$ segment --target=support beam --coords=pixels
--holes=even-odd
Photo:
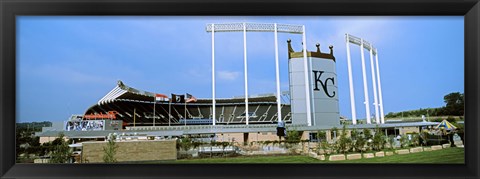
[[[350,94],[351,105],[352,121],[353,124],[357,124],[356,114],[355,103],[354,90],[352,72],[351,61],[349,43],[349,36],[350,35],[346,34],[346,43],[347,55],[348,73],[349,80]]]
[[[243,23],[243,33],[244,51],[244,76],[245,86],[244,84],[245,90],[245,109],[246,125],[249,125],[249,121],[248,96],[248,73],[247,60],[247,56],[246,39],[246,23]]]
[[[370,111],[369,104],[368,89],[367,82],[366,71],[364,55],[364,48],[363,39],[361,39],[361,43],[360,48],[361,53],[362,71],[363,78],[364,90],[364,94],[365,100],[364,105],[365,103],[366,114],[367,124],[371,124]]]
[[[215,109],[216,105],[215,94],[215,44],[214,46],[215,39],[215,35],[214,37],[215,31],[215,24],[212,24],[212,32],[211,30],[212,36],[211,35],[212,41],[212,117],[213,125],[217,124],[216,123]]]
[[[378,105],[377,90],[376,80],[375,73],[375,69],[373,57],[373,48],[371,44],[370,45],[371,47],[369,51],[370,51],[370,59],[371,69],[372,83],[374,99],[374,103],[373,103],[375,110],[375,119],[377,124],[381,123],[381,122],[379,118],[379,109]]]
[[[313,85],[311,89],[310,87],[311,100],[312,99],[311,105],[312,111],[311,109],[312,113],[311,111],[312,114],[311,125],[314,125],[315,127],[315,121],[316,117],[315,110],[316,112],[314,99],[315,95],[314,97]],[[309,79],[309,82],[312,81],[312,86],[313,84],[314,77],[310,74],[313,74],[311,73],[313,69],[312,60],[309,60],[309,66],[308,71],[310,75],[308,75],[312,78]]]
[[[277,25],[275,22],[274,26],[275,50],[275,59],[276,77],[276,84],[277,102],[277,113],[278,113],[277,117],[277,121],[280,122],[281,122],[282,118],[281,117],[281,100],[280,85],[279,68],[278,49],[278,38],[277,34],[278,34],[277,30]]]
[[[309,77],[307,57],[306,38],[305,26],[304,25],[302,26],[303,30],[302,38],[303,44],[303,52],[304,64],[305,82],[306,103],[307,117],[307,122],[308,126],[310,126],[312,125],[311,112],[310,93]]]
[[[378,51],[379,50],[375,49],[376,53],[376,69],[378,82],[379,98],[379,103],[380,113],[381,123],[383,124],[385,123],[384,114],[383,101],[381,85],[380,75],[379,68],[378,55]]]
[[[153,116],[153,126],[155,126],[156,113],[155,109],[156,111],[156,100],[154,96],[154,101]]]

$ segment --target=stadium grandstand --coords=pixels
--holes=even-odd
[[[213,123],[212,118],[212,99],[197,99],[189,101],[185,99],[185,95],[178,95],[172,94],[173,97],[178,96],[182,97],[177,100],[164,95],[136,89],[125,85],[122,81],[118,81],[117,85],[94,105],[88,108],[84,114],[84,120],[95,119],[114,119],[123,121],[123,126],[150,126],[187,125],[210,125]],[[249,124],[277,124],[277,113],[276,96],[273,94],[268,94],[249,97]],[[242,124],[246,124],[245,113],[245,100],[243,96],[242,97],[224,98],[216,98],[216,125]],[[282,122],[291,123],[290,104],[281,104]]]

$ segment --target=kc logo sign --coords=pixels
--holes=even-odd
[[[314,91],[319,91],[319,89],[318,87],[320,82],[321,87],[322,87],[324,92],[328,97],[333,98],[335,95],[336,94],[335,91],[332,91],[332,94],[330,94],[327,87],[329,81],[333,86],[334,84],[334,79],[333,77],[327,78],[323,81],[322,82],[321,77],[324,72],[325,71],[318,71],[312,70],[314,74],[315,80],[315,86]]]

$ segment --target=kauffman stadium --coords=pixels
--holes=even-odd
[[[111,119],[121,120],[124,127],[143,126],[202,125],[212,125],[212,99],[198,99],[193,96],[189,98],[184,95],[178,95],[172,94],[172,98],[166,95],[149,92],[133,88],[126,85],[121,81],[118,81],[117,85],[108,93],[95,104],[87,109],[83,116],[90,119],[96,115],[107,114],[113,114],[116,116],[110,116]],[[276,124],[278,120],[276,97],[273,93],[248,97],[249,111],[249,124]],[[245,103],[245,98],[243,97],[223,98],[216,98],[216,125],[246,124]],[[281,104],[282,121],[291,123],[290,104]],[[281,97],[288,101],[288,95],[286,94]]]
[[[142,138],[168,138],[189,135],[203,135],[227,141],[234,138],[238,141],[246,142],[268,140],[278,140],[277,131],[278,124],[288,130],[300,131],[303,139],[315,140],[317,131],[326,131],[326,140],[337,138],[334,128],[342,128],[338,100],[338,86],[336,66],[336,60],[333,54],[333,46],[329,46],[329,53],[320,52],[320,44],[316,44],[316,51],[295,51],[288,40],[289,91],[281,94],[278,101],[276,94],[248,96],[248,104],[245,96],[221,99],[198,99],[190,94],[162,94],[145,91],[128,86],[121,81],[117,82],[116,86],[95,104],[87,108],[84,114],[74,115],[67,121],[45,128],[35,135],[40,137],[40,143],[54,140],[60,132],[69,138],[79,138],[103,140],[111,133],[117,133],[121,136],[142,136]],[[437,125],[438,123],[425,121],[417,122],[387,123],[381,119],[383,115],[376,115],[376,120],[372,121],[368,115],[367,119],[357,123],[352,118],[352,124],[347,124],[346,129],[373,129],[378,127],[383,130],[386,135],[394,135],[418,132],[425,127]]]

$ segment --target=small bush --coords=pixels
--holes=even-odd
[[[415,133],[412,134],[411,144],[409,145],[413,145],[415,147],[419,145],[420,143],[420,138],[419,134]]]
[[[324,131],[318,131],[317,133],[317,137],[319,142],[325,140],[326,140],[326,132]]]
[[[379,128],[377,125],[376,131],[373,137],[372,145],[373,149],[379,151],[379,150],[383,150],[386,142],[386,137],[383,133]]]
[[[352,133],[352,139],[353,139],[352,143],[355,151],[359,151],[363,153],[363,150],[366,143],[366,140],[364,136],[359,134],[359,132],[355,130],[353,130]]]
[[[396,139],[395,141],[396,137],[393,135],[389,135],[388,138],[388,142],[390,149],[394,149],[395,147],[395,143]]]
[[[69,147],[67,142],[64,139],[64,134],[62,133],[60,133],[58,137],[52,142],[53,146],[53,150],[51,155],[52,157],[50,161],[50,163],[66,163],[68,160],[71,154],[71,152],[70,147]]]
[[[401,147],[404,148],[408,147],[410,144],[410,140],[409,142],[408,137],[407,135],[403,135],[402,137],[401,135],[400,141]]]
[[[348,138],[347,135],[346,127],[344,124],[342,130],[340,137],[338,141],[338,152],[340,152],[345,153],[349,151],[352,144],[352,142],[351,138]]]
[[[115,139],[116,139],[115,135],[111,135],[108,140],[107,146],[103,148],[104,153],[103,160],[106,163],[113,163],[117,162],[116,158],[115,157],[117,150],[118,146],[116,144]]]
[[[371,130],[369,129],[363,129],[363,135],[365,140],[366,148],[365,146],[365,151],[367,151],[371,149],[372,147],[373,149],[372,142],[372,137]]]

